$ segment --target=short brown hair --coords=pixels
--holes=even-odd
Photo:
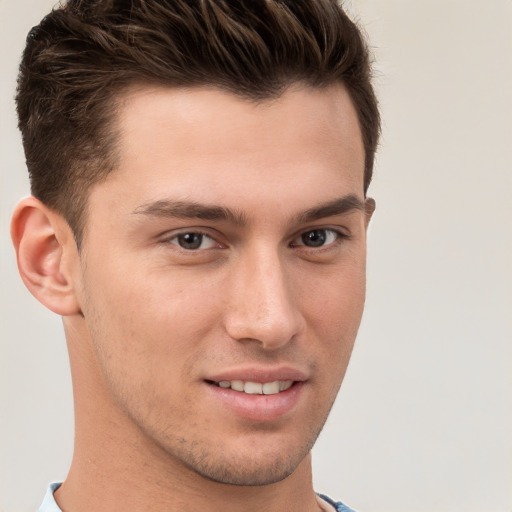
[[[262,100],[280,95],[291,83],[302,82],[314,87],[322,87],[337,82],[343,83],[350,95],[358,114],[365,150],[365,193],[370,183],[380,128],[380,118],[372,85],[369,52],[360,31],[335,0],[70,0],[49,14],[29,33],[20,68],[16,101],[32,191],[40,200],[64,216],[71,227],[79,245],[83,234],[85,209],[90,186],[106,177],[116,164],[114,123],[116,100],[131,84],[151,83],[174,87],[214,86],[252,100]]]

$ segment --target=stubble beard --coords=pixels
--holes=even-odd
[[[195,441],[166,434],[161,432],[155,436],[149,432],[145,433],[153,439],[172,461],[173,466],[177,463],[182,466],[184,470],[209,481],[225,485],[242,486],[264,486],[278,483],[292,475],[310,452],[324,426],[335,399],[335,395],[330,404],[317,423],[307,426],[308,432],[302,436],[302,443],[294,447],[285,448],[281,451],[276,451],[265,445],[265,431],[260,432],[261,440],[247,451],[258,455],[244,455],[230,451],[228,443],[225,450],[218,446],[209,447],[215,443]],[[155,440],[160,437],[160,441]]]

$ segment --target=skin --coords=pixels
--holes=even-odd
[[[311,482],[311,449],[327,417],[344,376],[363,311],[365,288],[366,230],[375,204],[363,194],[364,152],[355,110],[343,86],[318,89],[294,86],[272,101],[254,103],[214,89],[137,88],[126,93],[119,107],[119,166],[106,180],[90,188],[84,241],[80,254],[66,221],[32,197],[21,202],[14,215],[12,229],[21,275],[34,296],[64,318],[74,385],[76,428],[75,452],[68,477],[55,496],[64,512],[128,510],[175,511],[319,510]],[[248,369],[292,369],[303,376],[294,404],[276,418],[248,418],[228,408],[208,379],[229,372],[244,372]],[[308,246],[309,235],[321,245]],[[191,239],[201,244],[181,247]]]

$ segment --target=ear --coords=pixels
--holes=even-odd
[[[372,198],[366,198],[365,201],[365,218],[366,216],[365,223],[366,227],[368,227],[370,221],[376,208],[376,203],[374,199]]]
[[[75,293],[72,269],[74,263],[78,262],[79,256],[75,241],[70,228],[65,220],[34,197],[29,197],[22,200],[17,206],[14,212],[11,224],[11,235],[16,252],[19,271],[23,281],[29,290],[41,303],[54,312],[60,315],[67,316],[80,313],[80,309]]]

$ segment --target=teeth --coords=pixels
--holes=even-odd
[[[236,381],[231,381],[231,389],[233,389],[237,391],[244,391],[244,382],[242,381],[234,380]]]
[[[221,381],[216,384],[220,387],[226,389],[230,388],[236,391],[244,392],[248,394],[263,394],[267,395],[276,394],[280,392],[285,391],[291,387],[293,383],[292,380],[268,382],[264,383],[260,383],[247,381],[234,380],[232,381]]]
[[[280,386],[279,390],[282,391],[284,391],[288,389],[292,386],[293,382],[292,380],[288,380],[286,381],[279,381],[279,386]]]
[[[244,392],[248,394],[263,394],[263,386],[261,383],[249,382],[245,382],[244,388]]]
[[[279,381],[273,381],[275,382],[270,382],[262,384],[262,393],[267,395],[271,394],[275,394],[279,392],[280,390],[280,385]]]

